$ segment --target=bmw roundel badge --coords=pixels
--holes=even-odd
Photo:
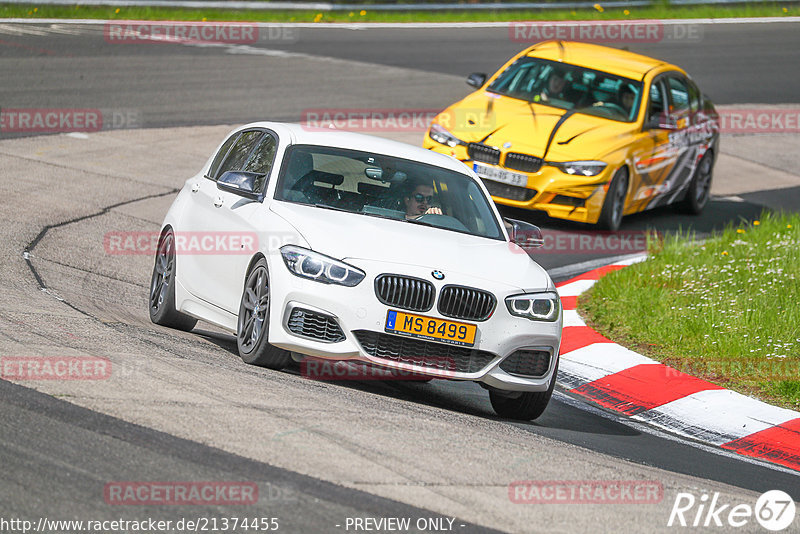
[[[445,277],[444,273],[438,270],[434,270],[431,274],[432,274],[433,278],[437,280],[443,280]]]

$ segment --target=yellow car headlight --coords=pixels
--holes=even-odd
[[[588,177],[595,176],[601,173],[607,166],[605,162],[591,160],[593,161],[576,161],[560,163],[549,162],[548,164],[557,168],[566,174],[584,176]]]
[[[441,144],[453,147],[466,144],[464,142],[457,138],[447,130],[438,124],[432,123],[429,132],[429,136],[435,141]]]

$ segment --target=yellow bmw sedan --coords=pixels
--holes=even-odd
[[[699,214],[709,201],[713,167],[718,150],[719,122],[715,107],[683,69],[665,62],[626,51],[587,43],[548,41],[531,46],[511,59],[492,76],[474,72],[466,81],[477,90],[438,114],[432,121],[422,146],[457,158],[469,166],[482,179],[496,203],[546,212],[552,217],[593,224],[609,230],[619,229],[623,216],[666,204],[679,203],[688,213]]]

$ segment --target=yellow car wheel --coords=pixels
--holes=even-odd
[[[622,220],[625,207],[625,201],[628,190],[628,171],[626,167],[622,167],[617,171],[612,180],[608,190],[606,196],[598,222],[598,226],[606,230],[615,231],[619,229]]]

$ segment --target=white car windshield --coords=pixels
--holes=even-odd
[[[369,216],[393,219],[399,222],[425,225],[495,239],[504,239],[500,226],[488,199],[477,184],[467,175],[439,167],[381,154],[328,147],[308,145],[294,145],[287,150],[275,195],[278,200],[315,206],[321,209],[332,209]]]

